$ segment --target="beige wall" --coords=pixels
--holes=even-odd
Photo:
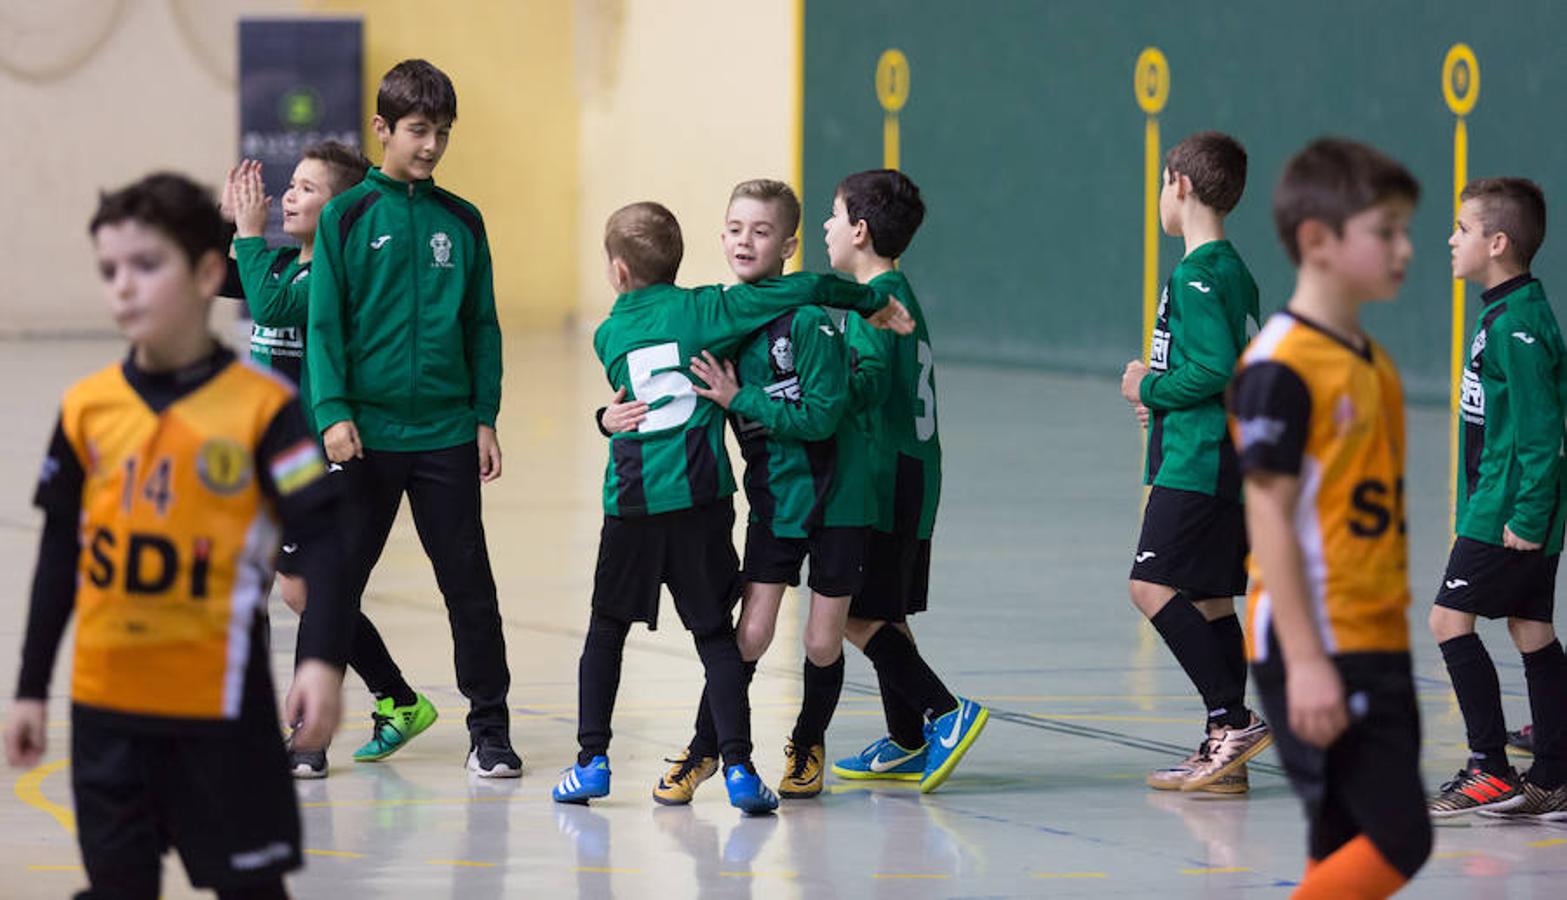
[[[5,0],[0,6],[0,116],[12,137],[8,176],[0,180],[0,265],[8,285],[0,301],[0,334],[103,331],[111,327],[96,293],[84,228],[100,188],[118,185],[156,168],[177,169],[216,183],[236,152],[235,21],[244,14],[359,14],[366,19],[367,110],[380,72],[399,59],[422,54],[451,72],[458,88],[461,118],[438,178],[484,210],[495,252],[498,302],[506,329],[596,324],[613,299],[602,275],[601,227],[609,212],[627,201],[652,198],[670,205],[686,228],[685,283],[707,283],[729,277],[717,243],[727,191],[739,179],[762,176],[795,178],[796,0],[245,0]]]
[[[614,300],[603,273],[602,226],[609,213],[629,202],[651,198],[667,205],[682,222],[686,250],[680,278],[686,285],[732,280],[718,245],[729,188],[748,177],[771,177],[794,181],[796,163],[795,0],[577,0],[578,83],[582,93],[579,280],[581,323],[591,328]]]
[[[214,182],[220,179],[235,150],[237,125],[234,95],[235,48],[230,24],[226,41],[222,36],[239,10],[258,12],[283,8],[289,4],[264,0],[220,5],[160,0],[55,0],[35,3],[7,3],[0,15],[0,120],[5,122],[9,158],[0,186],[0,267],[7,287],[0,301],[0,334],[33,331],[105,331],[112,327],[97,293],[85,228],[101,188],[119,185],[156,168],[180,170]]]

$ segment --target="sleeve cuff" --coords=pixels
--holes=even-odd
[[[761,420],[759,406],[766,402],[764,393],[754,385],[742,386],[730,403],[729,411],[747,418]]]
[[[1157,373],[1149,372],[1143,377],[1139,383],[1138,391],[1139,401],[1145,406],[1149,406],[1149,395],[1153,386],[1159,377]]]
[[[352,420],[352,411],[346,402],[335,400],[318,401],[314,406],[315,418],[318,434],[322,434],[333,425],[343,421]]]

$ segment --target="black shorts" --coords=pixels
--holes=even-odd
[[[294,576],[300,576],[302,572],[302,566],[299,541],[286,531],[282,537],[275,559],[275,571],[277,575]]]
[[[849,615],[856,618],[892,622],[903,622],[910,615],[927,610],[928,604],[931,540],[916,538],[914,530],[891,534],[873,530],[870,534],[862,589],[852,598]]]
[[[1351,720],[1348,729],[1326,750],[1305,744],[1290,730],[1282,656],[1271,634],[1269,660],[1253,664],[1254,682],[1281,761],[1308,817],[1310,858],[1321,860],[1361,833],[1367,835],[1388,860],[1406,876],[1412,876],[1428,856],[1432,837],[1424,787],[1419,768],[1421,729],[1409,653],[1352,653],[1333,657],[1342,682]]]
[[[803,561],[809,556],[810,566],[808,585],[812,591],[826,597],[852,597],[860,592],[864,578],[864,570],[871,528],[867,527],[819,527],[807,538],[778,538],[766,525],[751,523],[747,528],[742,575],[743,580],[757,583],[798,585]]]
[[[695,508],[639,517],[605,516],[595,574],[592,610],[625,623],[646,622],[650,629],[656,629],[661,585],[667,584],[683,625],[697,635],[732,625],[732,612],[741,592],[739,562],[733,543],[734,507],[730,497]]]
[[[1548,555],[1541,551],[1519,551],[1458,536],[1451,550],[1448,565],[1435,601],[1437,605],[1491,619],[1510,617],[1551,623],[1554,616],[1554,594],[1559,554]]]
[[[301,866],[301,827],[295,791],[275,713],[249,709],[232,729],[207,735],[167,735],[113,726],[91,711],[73,710],[71,768],[79,843],[89,879],[97,887],[155,884],[163,853],[172,847],[178,852],[192,886],[225,890],[270,883]]]
[[[1233,597],[1245,594],[1247,585],[1246,562],[1248,547],[1243,507],[1240,503],[1190,491],[1153,486],[1148,496],[1142,527],[1129,579],[1164,585],[1186,594],[1192,600]]]

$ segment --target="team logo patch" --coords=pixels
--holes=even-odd
[[[203,444],[197,454],[197,474],[203,485],[216,494],[228,496],[243,490],[250,482],[252,471],[250,453],[239,443],[226,438],[212,438]]]
[[[452,244],[448,235],[444,232],[437,232],[432,235],[429,242],[433,255],[432,267],[445,268],[452,268],[451,257]]]
[[[794,371],[794,360],[792,343],[788,337],[781,336],[776,339],[770,349],[775,366],[780,373],[790,373]]]
[[[1487,331],[1481,330],[1475,336],[1472,342],[1470,350],[1470,359],[1472,362],[1478,358],[1485,349],[1487,342]]]
[[[269,464],[269,471],[279,494],[285,496],[308,485],[324,475],[326,468],[320,452],[314,441],[306,438],[276,455]]]

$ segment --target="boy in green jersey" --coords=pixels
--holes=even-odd
[[[678,222],[661,204],[643,202],[624,207],[609,218],[605,241],[609,280],[619,294],[607,320],[595,331],[594,348],[618,397],[648,404],[634,429],[612,435],[604,488],[604,515],[590,622],[579,667],[579,754],[551,794],[558,803],[582,803],[608,795],[610,727],[626,636],[635,621],[656,626],[660,585],[668,584],[683,625],[691,632],[706,675],[706,693],[731,804],[750,814],[776,809],[777,797],[762,783],[750,761],[749,718],[740,658],[730,617],[741,583],[732,539],[734,482],[724,442],[722,410],[698,395],[688,362],[704,351],[727,357],[752,333],[787,311],[814,303],[874,312],[876,323],[912,328],[901,305],[869,288],[833,277],[797,274],[728,287],[681,289],[673,284],[684,250]]]
[[[1455,542],[1428,622],[1441,650],[1466,724],[1470,761],[1429,803],[1432,816],[1443,817],[1479,810],[1487,814],[1567,821],[1567,762],[1563,728],[1567,715],[1567,661],[1553,628],[1554,590],[1564,527],[1563,416],[1567,406],[1567,351],[1540,282],[1531,276],[1529,266],[1546,233],[1546,208],[1540,188],[1522,178],[1472,180],[1463,191],[1451,239],[1453,276],[1482,285],[1483,293],[1461,388],[1461,457]],[[1509,631],[1522,656],[1534,724],[1534,766],[1521,779],[1508,763],[1502,705],[1496,668],[1474,629],[1476,617],[1507,618]]]
[[[941,451],[937,423],[935,365],[927,320],[897,262],[923,220],[925,208],[916,184],[897,170],[872,170],[849,175],[836,187],[831,216],[823,225],[830,266],[902,301],[916,324],[907,336],[869,332],[850,315],[845,333],[863,361],[874,360],[879,373],[863,367],[851,387],[868,441],[868,469],[876,506],[863,586],[851,602],[845,635],[870,659],[877,673],[890,734],[857,754],[834,763],[833,772],[843,778],[918,781],[923,792],[932,791],[947,779],[987,723],[990,711],[973,701],[953,695],[920,655],[905,619],[927,608],[931,542],[941,486]]]
[[[1223,220],[1239,201],[1245,186],[1247,158],[1242,146],[1228,135],[1207,131],[1185,138],[1168,152],[1159,206],[1164,233],[1185,239],[1185,256],[1172,272],[1161,297],[1147,365],[1136,359],[1126,365],[1120,390],[1149,428],[1144,483],[1151,485],[1130,577],[1131,601],[1156,628],[1200,694],[1207,710],[1204,740],[1187,760],[1149,773],[1146,784],[1156,789],[1243,793],[1250,789],[1244,763],[1269,745],[1268,728],[1245,704],[1246,672],[1244,638],[1232,598],[1245,591],[1247,545],[1238,460],[1227,430],[1223,394],[1259,313],[1257,285],[1225,234]]]
[[[245,300],[252,323],[250,347],[252,361],[286,376],[300,388],[300,405],[314,434],[307,380],[304,376],[304,334],[308,311],[310,266],[316,230],[322,208],[331,197],[361,182],[370,163],[357,149],[335,141],[325,141],[305,148],[282,198],[283,231],[300,244],[269,248],[264,235],[272,199],[266,196],[260,162],[245,159],[228,173],[222,196],[222,211],[235,225],[234,251],[224,293]],[[276,564],[276,579],[283,602],[297,614],[302,614],[306,600],[305,584],[299,573],[300,544],[292,535],[283,535]],[[290,768],[298,778],[322,778],[327,774],[325,747],[305,747],[299,739],[289,740]],[[355,628],[374,628],[361,614]]]
[[[313,260],[306,348],[315,419],[330,460],[349,484],[350,527],[348,588],[357,601],[380,554],[406,492],[416,527],[447,605],[459,688],[470,701],[468,769],[483,777],[519,777],[522,763],[509,742],[509,676],[497,597],[482,524],[480,486],[501,476],[501,455],[495,428],[500,403],[501,338],[494,305],[491,259],[482,216],[472,204],[434,185],[432,173],[444,154],[457,110],[455,92],[448,76],[425,60],[406,60],[389,71],[380,84],[373,127],[384,149],[384,162],[358,185],[333,199],[322,211]],[[357,629],[351,663],[377,697],[371,739],[354,754],[355,761],[383,760],[435,721],[436,707],[409,687],[374,629]]]
[[[849,409],[850,365],[843,335],[825,311],[810,305],[785,313],[755,332],[739,350],[735,363],[718,361],[709,353],[691,361],[692,373],[709,387],[696,387],[696,393],[727,410],[746,463],[744,483],[750,510],[742,568],[744,590],[737,635],[746,685],[771,642],[787,585],[799,585],[802,563],[810,557],[810,611],[804,635],[803,701],[785,753],[785,773],[778,792],[784,799],[815,797],[823,788],[825,734],[842,689],[844,628],[851,598],[860,588],[871,520],[871,499],[865,477],[866,447]],[[730,270],[746,285],[779,276],[796,249],[801,207],[792,189],[781,181],[758,179],[737,184],[730,198],[722,240]],[[711,710],[703,698],[691,742],[653,792],[656,800],[669,806],[689,802],[696,787],[717,769],[717,741]]]

